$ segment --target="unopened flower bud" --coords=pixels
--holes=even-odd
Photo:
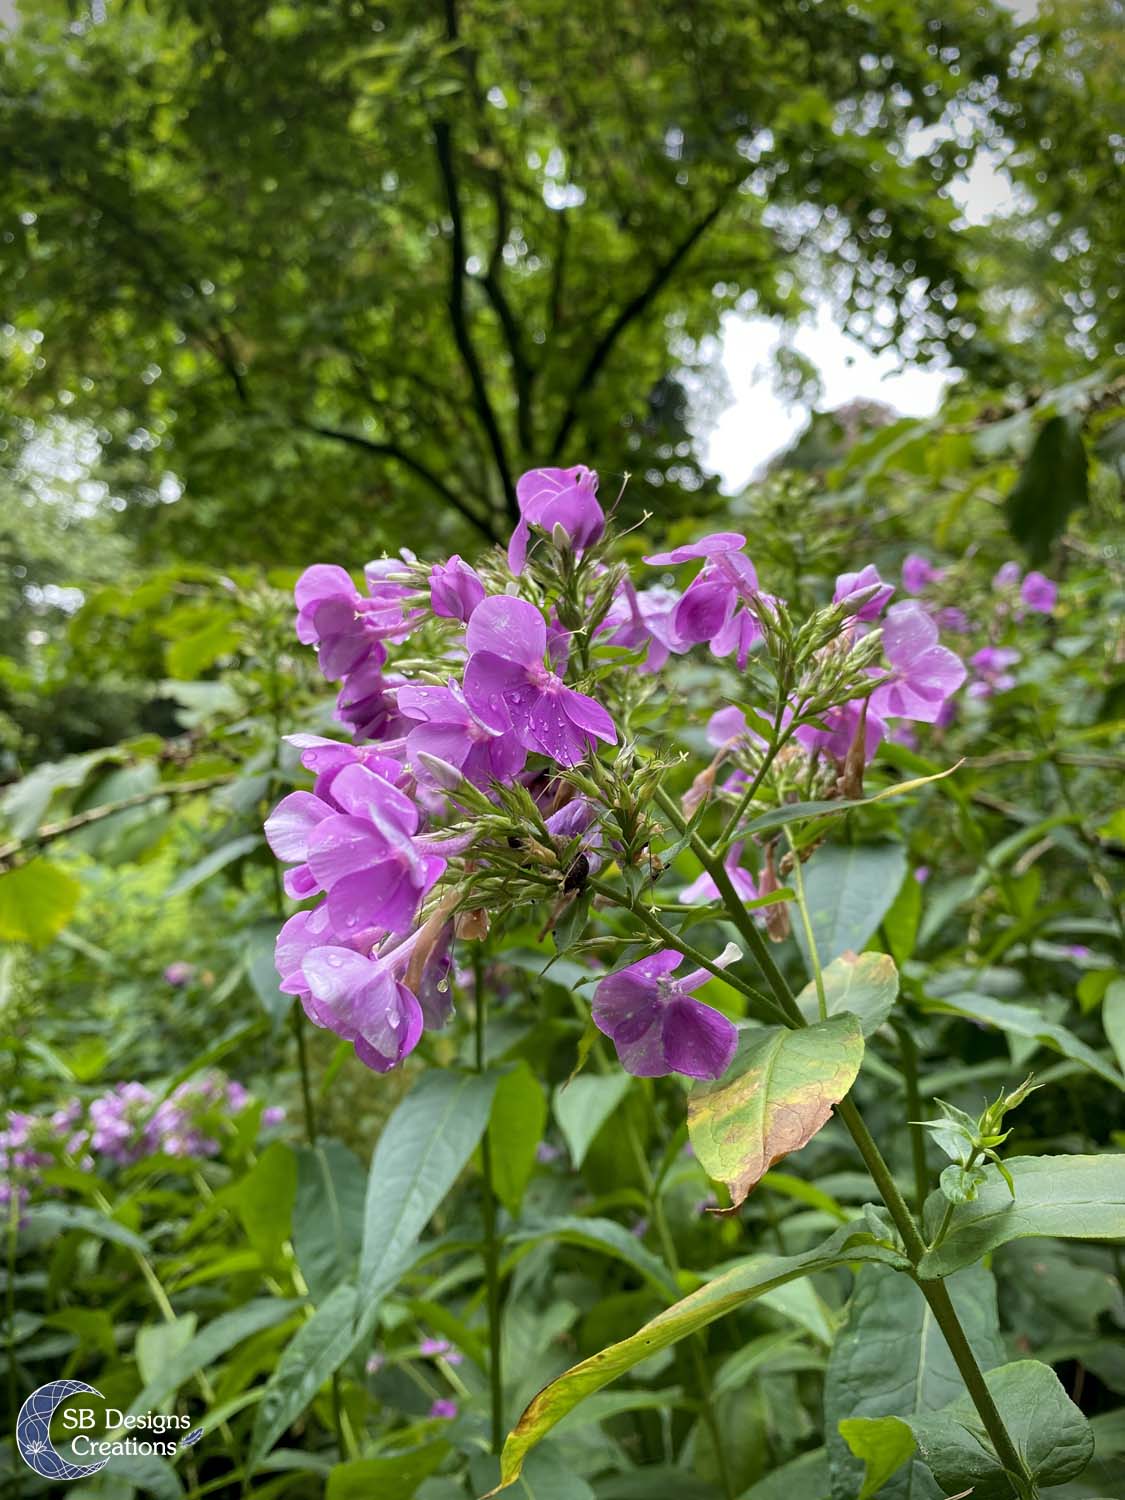
[[[763,912],[767,934],[773,942],[782,942],[790,935],[791,927],[788,903],[782,902],[764,907]],[[780,889],[774,860],[774,843],[767,847],[759,884],[759,894],[764,897]]]
[[[458,938],[474,941],[482,940],[488,936],[490,928],[490,920],[487,911],[482,908],[460,912],[455,920],[455,933]]]
[[[450,763],[425,751],[418,751],[415,757],[419,765],[423,768],[436,784],[445,790],[452,791],[459,789],[465,779],[461,771]]]

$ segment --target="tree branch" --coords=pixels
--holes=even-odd
[[[591,351],[571,394],[551,446],[550,457],[555,460],[560,456],[577,420],[582,396],[594,382],[625,330],[644,313],[671,280],[684,260],[721,214],[726,202],[725,195],[689,232],[665,259],[657,265],[645,286],[620,310]]]
[[[395,443],[372,440],[353,432],[303,420],[299,425],[305,430],[319,436],[359,448],[374,455],[387,458],[397,462],[428,484],[446,503],[486,537],[491,543],[503,540],[490,520],[477,515],[457,493],[426,465]]]

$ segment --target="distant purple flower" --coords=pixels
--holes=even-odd
[[[878,619],[894,592],[894,586],[883,582],[875,566],[869,564],[857,572],[843,573],[837,577],[833,600],[834,604],[843,602],[864,591],[875,590],[855,611],[852,619],[863,622],[872,622]]]
[[[665,553],[650,555],[644,560],[652,566],[674,566],[690,560],[702,559],[705,565],[683,593],[673,615],[674,635],[680,650],[707,641],[714,656],[721,658],[735,651],[739,670],[744,668],[750,649],[762,636],[761,626],[750,605],[759,599],[758,579],[753,564],[742,551],[746,538],[738,533],[714,533]]]
[[[430,572],[431,604],[434,613],[439,616],[467,622],[474,610],[485,597],[484,586],[474,569],[455,553],[447,562],[435,565]]]
[[[460,686],[452,680],[448,686],[404,686],[397,693],[399,711],[412,723],[405,744],[406,757],[415,768],[420,780],[434,780],[419,757],[421,753],[437,758],[454,767],[477,786],[484,787],[493,781],[508,783],[522,770],[528,750],[512,732],[489,727],[470,707]]]
[[[456,1402],[450,1399],[441,1398],[434,1401],[430,1407],[429,1416],[436,1419],[452,1420],[457,1417],[459,1408]]]
[[[1067,946],[1067,951],[1070,956],[1077,960],[1084,960],[1091,956],[1092,951],[1088,946],[1081,944],[1071,944]]]
[[[976,698],[987,698],[998,692],[1006,691],[1015,685],[1016,678],[1008,669],[1021,659],[1021,652],[1010,648],[987,646],[978,651],[968,661],[975,674],[975,679],[968,688],[969,696]]]
[[[464,673],[464,697],[477,716],[492,730],[514,733],[527,750],[539,751],[566,767],[578,765],[596,738],[616,744],[616,731],[608,712],[595,700],[570,689],[545,663],[548,630],[540,612],[529,602],[505,595],[488,598],[477,608],[467,627],[466,645],[470,654]]]
[[[923,864],[915,867],[914,872],[914,878],[920,884],[925,884],[929,879],[931,872],[929,866]]]
[[[419,1352],[422,1357],[439,1358],[444,1359],[449,1365],[456,1365],[463,1362],[463,1354],[448,1339],[428,1337],[421,1340],[419,1346]]]
[[[743,842],[735,842],[723,860],[724,866],[738,896],[744,902],[756,899],[758,892],[751,873],[741,866]],[[679,895],[680,902],[691,905],[716,900],[720,894],[712,876],[704,870],[693,882],[682,890]]]
[[[559,1148],[546,1141],[540,1141],[536,1147],[536,1161],[542,1165],[548,1165],[559,1159],[562,1153]]]
[[[966,670],[959,658],[938,643],[937,625],[920,606],[912,602],[904,602],[890,607],[883,628],[883,650],[891,666],[891,678],[871,694],[869,712],[883,719],[906,718],[929,723],[936,722],[944,704],[965,680]]]
[[[923,555],[912,553],[905,558],[902,569],[902,583],[906,592],[915,595],[922,593],[931,583],[938,581],[944,576],[944,570],[936,569]]]
[[[676,981],[671,974],[684,960],[681,954],[667,948],[604,978],[595,990],[591,1015],[599,1029],[612,1039],[624,1069],[635,1076],[652,1077],[677,1072],[691,1077],[717,1079],[727,1069],[737,1047],[737,1029],[727,1017],[694,998],[692,994],[712,977],[706,969],[693,970]]]
[[[843,761],[854,743],[859,727],[862,708],[862,700],[854,700],[839,706],[829,709],[819,716],[827,727],[823,730],[808,724],[799,726],[795,732],[796,739],[809,751],[824,750],[837,761]],[[869,703],[864,726],[865,761],[870,762],[886,734],[886,724]]]
[[[671,652],[685,649],[676,636],[674,622],[675,612],[680,600],[680,594],[659,585],[638,592],[626,578],[598,632],[608,632],[607,644],[636,649],[649,647],[641,670],[649,673],[659,671],[665,664]]]
[[[1014,587],[1019,584],[1022,571],[1019,563],[1015,561],[1008,561],[1001,566],[992,579],[992,585],[994,589],[1001,590]]]
[[[195,974],[195,965],[185,961],[175,961],[167,966],[163,972],[163,977],[168,984],[174,987],[181,987],[189,983]]]
[[[937,611],[936,621],[940,629],[949,633],[966,634],[971,631],[972,625],[968,615],[961,609],[955,606],[946,606]]]
[[[520,574],[525,564],[531,525],[551,536],[560,527],[573,550],[580,553],[598,540],[604,531],[605,517],[597,498],[598,478],[596,472],[580,464],[568,469],[547,468],[533,470],[523,474],[517,482],[516,489],[520,518],[509,544],[508,561],[513,574]]]
[[[284,1122],[287,1113],[283,1106],[272,1105],[265,1108],[262,1113],[261,1120],[262,1126],[266,1128],[273,1128]]]
[[[708,721],[706,732],[708,742],[717,748],[749,733],[744,712],[735,705],[729,705],[714,712]]]
[[[1024,578],[1020,591],[1020,597],[1025,606],[1033,611],[1048,614],[1053,613],[1056,607],[1058,590],[1056,584],[1039,571],[1032,571]]]

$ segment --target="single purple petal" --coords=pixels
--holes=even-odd
[[[683,997],[670,1000],[664,1010],[662,1034],[663,1051],[670,1071],[701,1079],[717,1079],[725,1072],[734,1056],[738,1037],[737,1028],[726,1016],[697,1000]]]
[[[541,688],[530,681],[527,667],[486,651],[474,653],[466,665],[464,676],[464,694],[472,710],[488,728],[498,731],[521,730],[541,694]]]
[[[316,827],[328,817],[333,816],[333,809],[313,794],[299,790],[284,797],[267,819],[264,826],[265,835],[272,852],[284,863],[296,863],[305,861],[308,853],[309,839]]]
[[[541,664],[546,650],[546,625],[542,615],[531,603],[508,595],[499,595],[485,599],[474,612],[466,630],[466,648],[469,653],[487,652],[506,660],[529,666]]]
[[[740,533],[713,533],[702,538],[697,542],[680,546],[670,551],[645,557],[644,561],[650,565],[661,566],[677,565],[690,560],[713,557],[724,552],[738,550],[745,546],[746,538]]]

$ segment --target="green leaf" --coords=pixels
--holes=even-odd
[[[1053,416],[1042,427],[1006,501],[1007,520],[1010,533],[1025,549],[1031,564],[1039,564],[1048,558],[1053,542],[1063,533],[1071,510],[1088,502],[1088,461],[1082,434],[1080,417],[1074,414]]]
[[[509,1436],[502,1452],[502,1489],[519,1477],[526,1454],[566,1415],[590,1395],[652,1355],[788,1281],[852,1261],[876,1260],[907,1269],[907,1259],[888,1245],[876,1241],[870,1234],[845,1225],[820,1247],[794,1257],[761,1258],[740,1265],[665,1310],[630,1337],[603,1350],[558,1377],[534,1398]]]
[[[23,840],[34,833],[42,823],[56,792],[80,788],[94,767],[108,760],[117,759],[121,753],[117,748],[105,748],[37,766],[27,775],[6,789],[0,799],[0,808],[15,837]]]
[[[895,1417],[846,1419],[839,1422],[838,1430],[853,1455],[865,1464],[863,1484],[855,1500],[870,1500],[877,1495],[889,1498],[891,1491],[883,1487],[914,1454],[916,1445],[913,1433],[906,1423]]]
[[[280,982],[274,960],[274,953],[277,934],[277,922],[255,927],[244,935],[246,958],[246,971],[254,991],[275,1028],[284,1020],[292,1008],[294,997],[280,990]]]
[[[424,1075],[392,1114],[376,1145],[368,1177],[359,1284],[361,1305],[382,1297],[396,1282],[417,1240],[471,1156],[485,1129],[498,1079],[495,1073],[484,1074],[432,1071]]]
[[[411,1500],[421,1482],[439,1468],[451,1450],[447,1442],[439,1441],[402,1452],[393,1456],[361,1459],[334,1465],[327,1475],[326,1500],[370,1500],[377,1495],[380,1500]]]
[[[955,1208],[945,1239],[921,1258],[918,1272],[925,1279],[947,1276],[1011,1240],[1035,1236],[1084,1239],[1125,1239],[1125,1155],[1051,1156],[1010,1158],[1004,1163],[1015,1184],[1015,1199],[995,1165],[985,1168],[987,1179],[974,1201]],[[927,1216],[944,1213],[946,1202],[942,1194],[933,1194],[927,1204]]]
[[[354,1279],[363,1233],[366,1173],[362,1163],[346,1145],[332,1138],[322,1138],[315,1147],[297,1147],[297,1182],[292,1238],[297,1261],[313,1302],[320,1303],[337,1284]]]
[[[1117,1059],[1119,1067],[1125,1072],[1125,979],[1114,979],[1105,990],[1102,1008],[1103,1029]]]
[[[835,959],[822,972],[829,1018],[847,1011],[859,1019],[865,1037],[872,1035],[890,1014],[899,990],[898,971],[889,955],[871,952],[859,954],[848,952]],[[815,982],[811,982],[797,995],[797,1003],[808,1020],[815,1021],[819,1015],[819,1002]]]
[[[206,1369],[241,1342],[264,1330],[277,1325],[293,1314],[299,1305],[296,1301],[276,1298],[261,1298],[249,1301],[237,1308],[214,1319],[160,1369],[154,1372],[152,1379],[135,1398],[128,1409],[131,1414],[160,1409],[173,1397],[178,1389],[197,1372]]]
[[[806,894],[817,951],[823,965],[849,951],[862,952],[897,896],[906,870],[906,850],[899,844],[854,845],[830,845],[819,850],[809,862],[805,878]],[[794,930],[810,969],[804,935],[799,923]]]
[[[183,681],[194,681],[220,658],[236,650],[240,643],[241,636],[232,610],[214,611],[214,618],[202,629],[180,637],[168,645],[166,652],[166,666],[172,678]]]
[[[266,1385],[256,1414],[246,1469],[251,1472],[293,1422],[307,1409],[323,1386],[374,1326],[379,1304],[372,1300],[356,1322],[356,1287],[350,1283],[341,1283],[304,1323],[285,1348]]]
[[[595,1500],[595,1491],[575,1472],[573,1463],[566,1461],[565,1455],[548,1446],[531,1454],[513,1492],[514,1500]],[[495,1484],[499,1476],[498,1461],[494,1455],[482,1456],[472,1461],[470,1471],[474,1494],[479,1493],[484,1486]]]
[[[535,1167],[537,1146],[541,1139],[547,1118],[547,1100],[543,1089],[526,1062],[522,1060],[500,1078],[493,1101],[488,1130],[493,1185],[498,1198],[514,1219],[518,1217],[524,1193]]]
[[[688,1103],[689,1138],[703,1169],[728,1187],[734,1208],[740,1205],[765,1172],[779,1159],[801,1148],[829,1119],[833,1105],[846,1095],[859,1071],[865,1046],[857,1017],[844,1014],[796,1032],[782,1027],[744,1029],[736,1056],[723,1078],[714,1084],[693,1087]]]
[[[1034,1360],[1021,1360],[987,1372],[985,1380],[1014,1444],[1037,1485],[1044,1487],[1062,1484],[1082,1473],[1094,1451],[1094,1437],[1086,1418],[1067,1396],[1051,1367]],[[942,1411],[912,1421],[919,1452],[946,1493],[972,1488],[973,1500],[1009,1500],[1013,1490],[970,1399],[967,1394]]]
[[[818,1448],[785,1463],[752,1486],[740,1496],[740,1500],[821,1500],[827,1491],[828,1478],[826,1454],[824,1448]]]
[[[607,1254],[630,1265],[665,1297],[676,1296],[679,1288],[674,1276],[660,1259],[647,1250],[635,1235],[613,1220],[598,1218],[583,1218],[575,1216],[554,1218],[508,1235],[505,1243],[529,1246],[540,1243],[567,1243],[592,1249]]]
[[[82,888],[79,882],[57,866],[42,858],[37,858],[0,875],[0,939],[27,943],[37,949],[45,947],[69,922],[77,906]]]
[[[785,804],[751,820],[740,829],[741,836],[757,835],[796,822],[838,815],[856,808],[877,804],[906,794],[952,775],[958,769],[958,765],[891,785],[868,798],[822,800]]]
[[[1029,1007],[970,992],[960,992],[925,1002],[928,1009],[952,1012],[976,1021],[994,1025],[1011,1035],[1036,1041],[1083,1065],[1105,1080],[1125,1091],[1125,1077],[1062,1025],[1051,1022]]]
[[[192,890],[228,865],[252,852],[263,844],[264,840],[260,834],[249,834],[229,841],[211,852],[179,876],[164,893],[165,900],[171,900]]]
[[[962,1394],[964,1387],[952,1355],[919,1288],[889,1268],[875,1264],[860,1268],[844,1320],[829,1357],[824,1386],[824,1415],[833,1500],[852,1500],[860,1484],[860,1468],[847,1451],[873,1462],[875,1453],[861,1453],[844,1429],[858,1419],[908,1419],[943,1408]],[[1006,1353],[1000,1335],[995,1281],[991,1273],[976,1265],[950,1278],[947,1285],[960,1321],[981,1367],[988,1370],[1002,1363]],[[892,1480],[888,1470],[881,1481],[880,1500],[942,1500],[941,1494],[921,1464],[915,1463]],[[901,1447],[891,1432],[871,1435],[871,1448],[892,1453]]]
[[[252,1245],[267,1265],[276,1261],[285,1242],[290,1238],[297,1187],[297,1163],[293,1150],[282,1141],[274,1141],[263,1153],[249,1172],[229,1190],[235,1202],[240,1219]]]
[[[43,1236],[52,1236],[73,1230],[83,1232],[141,1253],[148,1253],[148,1241],[98,1210],[83,1206],[58,1203],[40,1203],[31,1205],[23,1212],[22,1229],[29,1231],[33,1229]]]
[[[890,951],[897,965],[901,968],[913,955],[917,940],[923,904],[922,886],[911,871],[905,878],[893,903],[884,916],[882,925]]]
[[[622,1071],[602,1076],[583,1074],[556,1088],[552,1103],[554,1114],[569,1151],[575,1169],[580,1168],[596,1135],[622,1102],[632,1083],[632,1077]]]
[[[138,1329],[135,1340],[135,1357],[139,1373],[146,1385],[154,1380],[162,1368],[188,1345],[195,1334],[197,1321],[195,1313],[187,1313],[170,1322],[148,1325]]]

